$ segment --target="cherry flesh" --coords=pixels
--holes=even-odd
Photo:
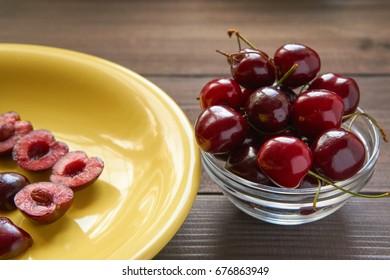
[[[8,112],[0,115],[0,154],[3,154],[11,152],[13,148],[20,138],[21,138],[28,133],[33,129],[31,123],[27,121],[21,120],[19,115],[15,112]]]
[[[353,78],[345,76],[335,73],[325,73],[313,80],[310,85],[309,89],[326,89],[334,92],[341,96],[343,100],[345,109],[344,115],[348,115],[354,113],[359,105],[360,97],[360,90],[357,83]]]
[[[353,133],[340,127],[339,129],[332,129],[325,132],[314,141],[311,148],[312,150],[314,159],[313,164],[313,169],[318,173],[334,181],[339,181],[347,179],[356,174],[362,167],[365,161],[366,155],[365,147],[362,141]]]
[[[104,167],[103,161],[98,157],[88,157],[86,153],[82,151],[73,151],[69,152],[57,161],[55,165],[53,166],[52,173],[49,180],[58,185],[63,185],[68,187],[73,190],[77,190],[84,187],[89,185],[96,181],[102,172]]]
[[[268,55],[261,51],[256,49],[242,49],[238,54],[232,55],[230,59],[231,65],[231,69],[232,77],[243,87],[249,89],[255,89],[260,87],[272,85],[275,80],[275,69]]]
[[[243,105],[243,97],[240,86],[236,81],[231,78],[217,78],[210,81],[203,86],[199,95],[200,104],[202,109],[204,109],[214,105],[226,105],[231,107],[238,112]]]
[[[314,141],[314,139],[325,131],[333,128],[337,128],[341,127],[342,119],[344,112],[344,104],[342,98],[335,93],[327,90],[309,90],[300,94],[296,99],[293,104],[291,116],[292,116],[292,125],[297,128],[302,135]]]
[[[294,64],[298,64],[298,68],[290,75],[284,80],[283,85],[288,87],[295,88],[306,84],[315,78],[321,67],[321,62],[318,53],[311,48],[307,46],[300,44],[290,43],[282,46],[275,51],[274,58],[274,63],[277,70],[277,78],[280,79],[289,71]]]
[[[274,133],[282,130],[288,126],[291,108],[291,104],[288,97],[280,90],[275,87],[270,86],[260,88],[252,93],[247,101],[245,109],[249,122],[259,130],[268,133]]]
[[[311,150],[306,143],[299,139],[291,136],[277,136],[266,141],[261,147],[258,153],[257,158],[258,165],[266,176],[277,185],[284,188],[297,188],[308,173],[312,165],[313,157]]]
[[[48,169],[52,167],[58,159],[64,155],[68,152],[68,147],[65,143],[57,141],[51,132],[47,130],[39,129],[41,130],[34,130],[30,132],[26,135],[21,138],[14,147],[13,152],[13,158],[19,166],[26,170],[35,171]]]
[[[0,175],[0,210],[7,211],[11,211],[17,208],[16,207],[14,201],[15,195],[24,187],[30,183],[28,179],[24,175],[14,172],[1,172]]]
[[[0,217],[0,260],[12,259],[17,257],[29,249],[33,245],[33,240],[29,233],[25,231],[12,222],[9,218],[4,217]]]
[[[71,189],[62,185],[57,185],[51,182],[38,182],[26,186],[20,191],[16,195],[14,199],[15,204],[22,214],[33,221],[45,224],[53,223],[65,214],[72,204],[74,195]]]
[[[212,106],[202,111],[198,117],[195,124],[195,137],[198,144],[203,151],[218,154],[222,154],[230,151],[241,144],[246,138],[248,127],[247,121],[237,112],[228,106],[216,105],[217,106]]]

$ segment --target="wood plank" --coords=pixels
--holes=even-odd
[[[352,198],[345,206],[335,213],[319,221],[305,225],[293,226],[282,226],[269,224],[255,219],[245,214],[236,208],[223,195],[199,195],[193,208],[183,226],[163,250],[155,257],[158,259],[295,259],[390,259],[390,219],[388,215],[390,208],[389,200],[370,200],[358,198]]]
[[[238,28],[259,48],[272,55],[277,48],[286,42],[298,42],[306,44],[317,50],[323,59],[323,71],[374,74],[390,73],[390,28],[384,28],[390,26],[389,2],[384,0],[344,1],[255,1],[251,0],[233,1],[220,0],[216,1],[132,1],[118,0],[110,1],[108,6],[107,1],[52,1],[48,0],[26,1],[1,0],[5,7],[0,10],[0,42],[30,43],[57,46],[86,52],[112,60],[143,74],[185,75],[222,74],[227,73],[225,59],[214,52],[217,48],[230,52],[236,51],[236,41],[227,37],[226,30],[233,27]]]

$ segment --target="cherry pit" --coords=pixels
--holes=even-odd
[[[37,172],[47,174],[45,181],[31,181],[27,176],[17,172],[0,172],[0,213],[17,210],[29,220],[38,224],[51,224],[64,216],[72,204],[77,190],[87,187],[97,180],[104,168],[104,162],[98,157],[90,157],[83,151],[70,151],[67,144],[57,140],[51,131],[44,129],[34,129],[30,122],[21,119],[18,113],[11,111],[0,114],[0,158],[11,158],[19,169],[26,174]],[[0,259],[12,259],[27,251],[33,244],[32,236],[6,217],[0,217]]]
[[[348,191],[338,186],[337,182],[351,178],[361,169],[367,156],[363,141],[345,125],[348,120],[351,126],[358,116],[367,118],[380,130],[384,141],[388,141],[387,134],[372,116],[358,109],[360,98],[360,92],[357,82],[351,77],[332,72],[321,74],[321,58],[315,50],[303,44],[297,43],[288,43],[279,47],[272,56],[257,48],[236,29],[228,29],[228,35],[237,37],[238,51],[230,54],[220,50],[216,52],[225,56],[228,64],[230,75],[213,79],[203,86],[198,97],[200,103],[201,111],[194,125],[195,137],[201,150],[214,155],[225,162],[225,169],[244,179],[260,184],[289,189],[305,187],[309,181],[314,181],[313,186],[331,185],[340,190],[353,195],[370,198],[389,197],[389,192],[377,195],[367,195]],[[313,209],[302,214],[315,213],[317,195],[313,200]]]

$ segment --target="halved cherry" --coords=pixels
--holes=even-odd
[[[8,112],[0,115],[0,154],[4,154],[12,151],[13,148],[20,138],[21,138],[28,133],[33,129],[31,123],[27,121],[20,120],[20,116],[15,112]]]
[[[53,167],[52,173],[49,180],[57,184],[66,186],[74,190],[79,189],[88,185],[92,183],[97,180],[103,170],[104,166],[104,162],[98,157],[88,157],[86,153],[82,151],[73,151],[68,153],[61,158],[57,162]]]
[[[14,147],[13,152],[13,158],[19,166],[27,170],[34,171],[43,170],[51,168],[58,160],[58,159],[64,155],[68,152],[68,147],[65,143],[57,141],[53,135],[50,131],[41,129],[42,130],[34,130],[30,132],[24,136],[18,141]]]
[[[46,224],[54,222],[64,215],[70,207],[73,201],[74,194],[72,190],[65,186],[55,184],[51,182],[38,182],[26,186],[20,191],[16,195],[14,199],[15,204],[22,214],[31,220]]]

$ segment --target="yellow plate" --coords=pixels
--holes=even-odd
[[[34,246],[19,258],[24,259],[149,259],[154,257],[174,235],[183,223],[193,204],[198,189],[200,173],[200,162],[191,124],[176,103],[155,85],[132,71],[103,59],[73,51],[41,46],[10,44],[0,44],[0,112],[17,111],[23,120],[29,120],[36,129],[44,128],[50,130],[58,140],[66,142],[72,150],[84,150],[90,156],[100,156],[105,163],[105,168],[98,181],[87,188],[76,192],[73,205],[63,218],[50,225],[36,225],[25,218],[16,210],[12,212],[0,212],[0,216],[7,216],[33,236]],[[48,181],[48,172],[36,173],[22,171],[8,156],[0,156],[0,171],[16,171],[27,175],[31,181]]]

